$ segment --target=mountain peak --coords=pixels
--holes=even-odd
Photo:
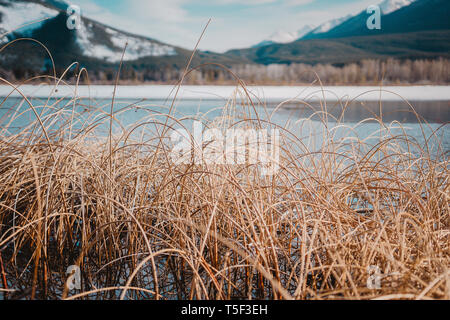
[[[5,33],[16,30],[23,34],[41,26],[43,22],[43,19],[55,17],[59,12],[55,9],[44,5],[40,2],[22,1],[5,1],[0,4],[0,14],[1,18],[0,25],[0,33]]]
[[[157,57],[178,55],[175,47],[147,38],[130,34],[102,24],[82,16],[80,23],[80,29],[74,31],[74,37],[75,47],[79,47],[81,55],[91,58],[99,59],[104,62],[111,63],[120,62],[122,49],[128,44],[123,61],[137,60],[144,57]],[[5,0],[0,2],[0,34],[5,34],[13,30],[15,32],[4,37],[0,43],[4,43],[19,36],[34,37],[39,35],[41,42],[55,47],[59,46],[53,34],[62,34],[66,29],[66,18],[59,15],[65,15],[68,4],[64,1],[58,0],[35,0],[31,1],[19,0]],[[47,36],[41,30],[49,25],[56,26]]]
[[[287,43],[295,41],[301,38],[306,34],[313,30],[315,26],[311,25],[305,25],[297,31],[295,32],[289,32],[281,30],[276,31],[276,32],[271,35],[266,39],[262,41],[253,47],[260,47],[271,44],[278,43]]]
[[[350,14],[343,17],[335,19],[330,20],[320,25],[309,33],[313,34],[316,34],[323,33],[327,32],[337,26],[351,18],[353,16]]]
[[[294,41],[296,38],[296,32],[288,32],[280,30],[277,31],[268,37],[267,41],[271,41],[277,43],[286,43]]]
[[[416,0],[383,0],[379,5],[382,12],[385,15],[389,14],[411,4],[411,3],[415,1]]]
[[[338,18],[327,21],[315,28],[312,28],[297,38],[314,38],[315,36],[324,34],[346,22],[352,18],[358,15],[349,14],[348,15]],[[417,0],[383,0],[379,4],[382,14],[385,15],[392,13],[410,4]],[[285,43],[280,41],[272,41],[272,43],[276,42],[281,43]],[[361,12],[365,14],[365,9]]]

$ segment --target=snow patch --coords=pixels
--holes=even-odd
[[[403,99],[411,101],[425,101],[450,100],[450,86],[386,86],[381,88],[376,86],[328,86],[324,87],[304,86],[247,86],[248,91],[267,102],[279,102],[291,99],[309,101],[322,101],[324,97],[328,101],[345,101],[354,99],[356,101],[404,101]],[[174,91],[171,85],[142,85],[140,86],[117,86],[116,98],[129,99],[151,99],[162,100],[173,97]],[[177,97],[181,99],[193,100],[204,99],[227,99],[233,96],[234,90],[242,90],[232,86],[182,86]],[[75,86],[60,86],[57,93],[54,92],[54,86],[50,85],[35,86],[31,85],[22,85],[20,90],[25,96],[39,98],[48,98],[51,93],[53,97],[72,97],[75,92]],[[100,99],[108,99],[112,97],[114,86],[108,85],[104,86],[98,85],[87,86],[83,85],[78,87],[76,91],[80,97],[90,97]],[[13,91],[10,86],[0,85],[0,98],[11,94],[11,97],[22,97],[17,91]]]
[[[111,40],[115,47],[123,49],[128,41],[128,44],[124,59],[129,60],[135,60],[147,56],[169,56],[176,55],[176,51],[173,47],[156,43],[143,38],[129,37],[122,33],[113,30],[108,28],[107,31],[111,36]]]
[[[385,0],[379,4],[381,10],[384,15],[386,15],[398,10],[402,8],[403,7],[407,6],[414,2],[416,0]]]
[[[80,28],[77,32],[77,41],[85,56],[102,59],[112,63],[120,62],[123,49],[128,40],[128,46],[125,55],[124,60],[128,61],[137,59],[148,56],[168,56],[177,54],[175,48],[167,45],[157,43],[144,38],[130,36],[110,28],[105,29],[113,46],[97,42],[95,38],[92,30],[95,26],[93,22],[82,19]],[[0,35],[21,27],[17,30],[26,35],[33,30],[43,25],[44,21],[22,27],[24,25],[47,18],[52,18],[57,16],[60,11],[49,8],[39,3],[11,0],[0,6],[0,12],[2,16],[0,24]],[[5,43],[9,41],[6,35],[0,39],[0,44]]]
[[[83,20],[80,28],[77,32],[77,40],[85,56],[92,57],[105,60],[112,63],[116,63],[120,61],[123,49],[128,41],[128,45],[124,57],[124,61],[130,61],[149,56],[166,56],[177,55],[176,50],[172,47],[167,45],[159,44],[143,38],[128,36],[120,32],[107,27],[105,31],[108,35],[113,46],[111,47],[96,42],[92,30],[92,25],[90,22],[87,27],[86,24]]]
[[[295,32],[278,31],[273,34],[255,46],[255,47],[259,47],[275,43],[289,43],[297,40],[301,38],[315,28],[311,25],[305,25],[304,27]]]
[[[24,27],[21,26],[47,18],[51,18],[57,16],[58,12],[57,10],[51,9],[39,4],[31,2],[8,1],[9,5],[0,5],[0,12],[2,15],[2,19],[0,25],[0,29],[4,31],[3,33],[15,30],[20,27],[22,27],[16,31],[24,32],[28,32],[41,26],[44,21],[34,23]],[[2,41],[6,40],[4,37]]]
[[[353,17],[351,14],[347,15],[347,16],[331,20],[326,22],[322,24],[311,32],[313,34],[318,34],[327,32],[332,29],[346,21],[352,17]]]

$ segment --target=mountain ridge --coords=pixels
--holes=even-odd
[[[255,47],[260,47],[271,44],[280,43],[287,43],[292,42],[302,37],[310,32],[316,28],[317,27],[315,27],[311,25],[305,25],[300,29],[295,32],[278,31],[273,34],[266,39],[251,47],[257,48]]]
[[[274,63],[288,64],[293,63],[333,63],[340,64],[360,61],[364,59],[385,59],[389,58],[410,59],[415,59],[441,57],[449,57],[450,29],[450,21],[445,17],[449,16],[450,1],[442,0],[416,0],[407,5],[382,16],[382,30],[367,30],[366,21],[369,15],[364,12],[352,17],[325,33],[308,36],[293,42],[285,44],[273,44],[258,48],[240,49],[231,50],[227,52],[240,58],[248,59],[256,63],[268,65]],[[430,41],[435,41],[434,45],[430,45]],[[405,0],[403,4],[409,1]]]
[[[282,37],[276,37],[277,33],[275,33],[270,36],[256,45],[251,47],[261,47],[267,45],[278,43],[287,43],[296,41],[302,39],[309,39],[318,38],[317,35],[319,35],[319,38],[331,30],[339,26],[350,19],[356,16],[364,13],[365,15],[365,10],[364,10],[355,15],[349,14],[342,17],[329,20],[323,23],[316,27],[312,27],[308,24],[299,30],[310,29],[309,31],[303,32],[288,32],[284,31],[283,34],[288,35],[291,41],[277,41],[276,39]],[[416,0],[383,0],[377,5],[380,7],[382,15],[386,15],[409,5]]]
[[[48,19],[9,34],[0,40],[3,44],[25,36],[36,39],[47,47],[53,58],[50,59],[46,51],[35,42],[29,40],[16,42],[4,50],[0,56],[0,73],[13,72],[15,77],[19,79],[51,71],[53,59],[59,74],[67,67],[78,61],[77,69],[86,68],[93,72],[95,77],[107,81],[112,81],[126,43],[128,42],[122,70],[123,77],[143,81],[166,81],[179,78],[191,57],[192,51],[154,39],[121,30],[82,16],[81,30],[69,30],[66,25],[67,15],[65,8],[66,3],[58,0],[0,0],[0,35],[12,27],[8,24],[34,21],[44,18]],[[197,51],[193,58],[191,67],[202,66],[202,79],[216,79],[222,77],[226,70],[217,65],[223,65],[228,68],[238,65],[301,64],[332,64],[338,66],[362,61],[368,59],[386,60],[390,58],[401,59],[419,59],[450,58],[450,27],[448,19],[442,19],[448,14],[449,2],[442,0],[416,0],[407,6],[397,7],[411,0],[390,0],[386,13],[390,12],[382,17],[382,30],[367,30],[365,23],[368,15],[363,13],[352,17],[324,33],[319,33],[312,39],[303,38],[289,43],[272,43],[251,48],[230,50],[224,54],[207,51]],[[34,16],[23,17],[24,10],[30,11],[30,5]],[[76,74],[77,70],[70,70],[69,75]]]
[[[20,29],[10,33],[2,38],[0,45],[4,45],[13,40],[23,38],[32,38],[42,43],[52,55],[51,61],[41,46],[29,40],[16,42],[4,50],[0,58],[0,67],[4,70],[12,70],[21,78],[25,74],[38,74],[45,70],[52,69],[52,59],[60,72],[76,61],[79,69],[84,67],[98,74],[107,72],[109,80],[120,61],[126,44],[123,73],[129,72],[132,77],[137,71],[144,72],[144,78],[148,80],[164,78],[164,73],[171,74],[176,74],[183,71],[192,54],[192,50],[168,44],[152,38],[140,35],[136,35],[82,16],[80,30],[69,30],[66,24],[68,16],[64,8],[65,2],[54,0],[33,0],[29,1],[17,0],[13,1],[5,0],[0,0],[0,35],[29,21],[45,20]],[[250,64],[254,62],[222,54],[206,51],[197,51],[192,61],[192,66],[214,62],[230,67],[236,64]]]

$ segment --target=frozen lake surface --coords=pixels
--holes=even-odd
[[[327,115],[326,121],[331,123],[340,123],[353,128],[351,132],[347,129],[337,136],[342,137],[355,134],[360,138],[365,138],[376,134],[381,126],[373,119],[382,119],[383,123],[393,128],[390,133],[400,134],[405,133],[413,137],[421,144],[428,140],[431,144],[441,144],[445,152],[450,150],[450,86],[420,86],[398,87],[345,87],[270,87],[247,87],[259,118],[289,129],[299,137],[318,130],[323,125],[325,110]],[[187,124],[194,118],[209,121],[228,113],[232,110],[236,115],[240,112],[250,113],[252,119],[256,117],[245,96],[242,89],[234,86],[182,86],[172,108],[172,103],[177,87],[164,85],[160,86],[118,86],[114,107],[114,130],[125,130],[146,122],[161,119],[171,110],[171,115]],[[66,126],[69,121],[81,129],[95,122],[99,128],[108,133],[113,86],[81,86],[77,88],[70,86],[34,86],[28,85],[20,87],[20,91],[30,100],[37,112],[41,114],[45,125],[56,129],[61,126]],[[7,86],[0,86],[1,103],[0,108],[0,128],[5,135],[18,132],[36,120],[36,116],[20,93]],[[65,121],[57,120],[53,115],[57,113]],[[311,122],[311,126],[305,126],[303,119]],[[73,118],[73,111],[78,115]],[[75,105],[73,97],[77,97]]]
[[[405,100],[414,101],[423,101],[450,100],[450,86],[387,86],[383,87],[369,86],[337,86],[315,87],[285,86],[248,86],[247,89],[252,99],[260,100],[264,102],[284,101],[293,99],[297,100],[316,101],[322,100],[333,101],[347,101],[351,100],[362,101],[401,101]],[[56,87],[52,85],[44,85],[40,86],[28,85],[21,86],[19,89],[21,93],[15,91],[9,86],[1,85],[0,90],[0,96],[20,97],[22,92],[26,97],[46,98],[50,96],[57,98],[65,97],[69,98],[75,95],[100,99],[107,99],[112,97],[115,86],[101,86],[97,85],[87,86],[70,86],[64,85]],[[115,97],[125,99],[142,99],[163,100],[173,98],[177,88],[169,85],[143,85],[141,86],[118,86]],[[235,86],[183,86],[179,89],[178,98],[191,100],[206,99],[228,99],[234,95],[236,90],[242,94],[244,93],[243,89]]]

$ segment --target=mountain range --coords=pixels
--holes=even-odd
[[[450,0],[386,0],[380,4],[381,12],[381,29],[369,30],[365,24],[369,15],[364,11],[351,17],[347,17],[331,28],[326,28],[331,22],[323,26],[323,32],[319,27],[293,42],[287,43],[273,43],[255,48],[232,50],[226,52],[242,59],[247,59],[261,64],[284,63],[323,63],[342,64],[359,61],[363,59],[382,59],[393,58],[406,59],[450,57]]]
[[[280,30],[277,31],[270,36],[268,38],[253,46],[254,48],[261,47],[272,44],[281,43],[287,43],[295,41],[302,38],[304,36],[317,28],[311,25],[305,25],[305,26],[298,30],[294,32],[288,32]]]
[[[163,80],[166,73],[169,77],[171,72],[183,69],[191,56],[192,51],[176,46],[164,43],[155,39],[129,33],[85,17],[81,17],[79,29],[69,30],[66,25],[68,17],[67,12],[68,5],[65,1],[55,0],[0,0],[0,45],[4,45],[20,38],[31,38],[43,44],[46,48],[34,41],[27,40],[17,42],[3,50],[0,56],[0,71],[5,72],[12,68],[17,78],[27,75],[36,74],[51,67],[52,59],[60,71],[75,61],[79,62],[81,67],[85,67],[91,72],[105,72],[111,75],[121,60],[122,52],[126,44],[128,44],[124,55],[125,71],[144,70],[147,75],[145,80],[154,80],[155,74],[158,80]],[[238,59],[234,56],[205,51],[198,51],[191,64],[196,65],[212,62],[228,65],[252,63],[244,59]],[[53,55],[51,60],[45,48]]]
[[[279,43],[285,43],[303,39],[310,39],[324,36],[326,37],[327,32],[354,17],[351,13],[343,17],[333,19],[325,22],[316,27],[309,25],[307,25],[295,32],[278,31],[259,43],[254,47],[260,47],[264,45]],[[387,15],[403,7],[410,5],[410,4],[416,0],[383,0],[379,5],[382,15]],[[361,16],[367,17],[364,12],[360,12]],[[286,41],[287,38],[291,41]]]
[[[369,16],[365,10],[355,15],[350,15],[332,20],[318,26],[306,26],[294,32],[277,32],[264,41],[250,48],[236,49],[223,53],[216,53],[208,51],[198,51],[192,62],[193,66],[208,63],[218,63],[228,67],[236,65],[251,64],[329,63],[337,65],[360,61],[364,59],[385,59],[389,58],[410,59],[443,57],[450,58],[450,0],[384,0],[380,5],[382,16],[382,28],[378,30],[369,30],[366,26],[366,21]],[[20,38],[31,38],[36,40],[27,40],[16,42],[2,51],[0,55],[0,75],[12,71],[17,78],[28,76],[50,69],[52,62],[42,44],[51,52],[57,69],[62,70],[74,61],[96,73],[107,72],[110,79],[111,70],[116,70],[126,43],[127,47],[124,57],[124,73],[129,72],[130,78],[137,72],[143,73],[143,80],[166,80],[184,68],[191,55],[191,51],[156,39],[132,34],[85,17],[81,17],[79,30],[69,30],[66,26],[68,4],[62,0],[0,0],[0,44],[4,45]],[[215,67],[210,66],[211,77],[215,76]]]

